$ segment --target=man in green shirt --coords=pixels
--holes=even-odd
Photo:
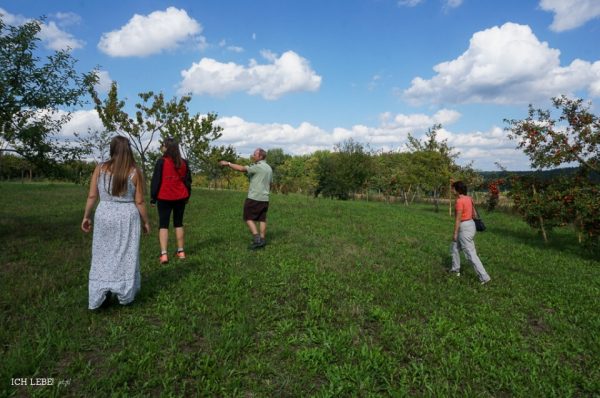
[[[253,236],[253,242],[250,248],[255,249],[264,247],[266,243],[265,239],[269,201],[270,185],[272,181],[272,169],[266,162],[266,151],[261,148],[257,148],[252,155],[253,164],[249,166],[245,166],[239,165],[223,160],[218,163],[222,166],[227,166],[237,171],[247,173],[249,180],[249,186],[248,195],[244,205],[244,220]],[[258,229],[256,223],[256,222],[258,222]]]

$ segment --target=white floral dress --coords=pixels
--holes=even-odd
[[[89,276],[89,309],[96,309],[102,304],[108,292],[115,294],[121,304],[127,304],[132,302],[141,285],[139,250],[141,231],[141,224],[139,212],[135,204],[135,186],[132,181],[133,173],[128,177],[127,191],[124,196],[118,197],[110,195],[112,177],[110,173],[101,171],[98,180],[98,188],[100,200],[94,215],[94,223],[91,266]]]

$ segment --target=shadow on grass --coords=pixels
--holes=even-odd
[[[154,301],[155,298],[161,291],[169,289],[170,286],[175,285],[182,279],[183,279],[197,268],[196,264],[189,261],[183,261],[179,263],[176,261],[171,261],[165,265],[155,265],[151,271],[142,274],[142,287],[136,299],[132,305],[139,306],[143,306]]]
[[[5,218],[0,221],[0,240],[4,241],[9,240],[17,240],[23,238],[34,239],[42,241],[46,241],[53,238],[63,240],[72,240],[79,239],[83,233],[80,228],[81,220],[82,217],[81,212],[74,211],[67,214],[63,213],[44,217],[35,216],[13,215]]]
[[[532,232],[520,231],[499,227],[488,230],[492,233],[500,235],[520,244],[525,244],[533,248],[543,250],[550,250],[578,257],[585,260],[594,261],[598,261],[598,249],[587,248],[583,245],[579,244],[574,234],[570,236],[562,234],[550,234],[548,243],[544,242],[542,237]]]

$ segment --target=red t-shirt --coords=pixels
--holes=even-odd
[[[187,172],[186,162],[182,161],[180,167],[176,168],[173,160],[169,156],[164,156],[163,160],[162,179],[159,191],[157,197],[160,200],[180,200],[189,198],[189,193],[184,183],[184,179]]]
[[[462,195],[456,200],[455,208],[456,212],[462,211],[461,221],[465,221],[473,219],[473,205],[471,196]]]

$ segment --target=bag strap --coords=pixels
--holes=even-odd
[[[474,203],[472,198],[471,196],[472,208],[473,210],[472,219],[479,219],[479,214],[474,205]],[[475,213],[478,216],[476,217],[475,218]]]

